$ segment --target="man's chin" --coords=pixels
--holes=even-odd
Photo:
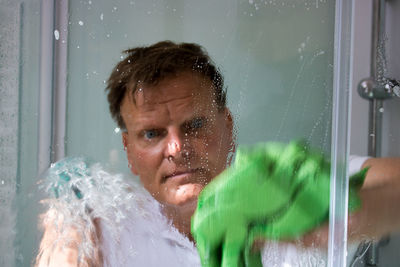
[[[170,199],[169,204],[175,205],[180,207],[181,208],[193,208],[193,211],[196,207],[198,197],[204,186],[199,184],[183,184],[185,185],[180,185],[176,190],[173,195],[170,196]]]

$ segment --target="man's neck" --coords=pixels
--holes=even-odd
[[[171,221],[173,225],[178,231],[184,235],[190,239],[188,240],[194,241],[194,240],[191,234],[191,217],[193,214],[196,208],[197,204],[197,200],[186,204],[177,206],[173,205],[163,205],[163,212],[166,217]]]

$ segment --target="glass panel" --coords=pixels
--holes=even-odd
[[[116,125],[110,118],[104,91],[106,81],[114,65],[122,59],[121,51],[131,47],[147,45],[164,40],[172,40],[178,42],[194,42],[203,46],[221,69],[224,76],[228,94],[228,105],[233,115],[238,145],[249,145],[267,141],[288,141],[302,138],[311,145],[330,156],[331,130],[335,5],[334,1],[217,1],[116,1],[99,3],[92,1],[70,2],[70,21],[68,63],[69,68],[68,85],[67,135],[66,150],[68,156],[87,155],[117,171],[127,170],[128,163],[121,142],[120,132],[115,132]],[[322,266],[326,264],[326,252],[318,249],[297,250],[291,246],[271,244],[264,255],[265,264],[281,266],[304,265]],[[297,251],[290,256],[291,249]]]

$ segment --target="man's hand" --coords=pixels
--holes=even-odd
[[[97,235],[98,223],[95,221],[96,230],[94,231],[88,230],[83,233],[72,226],[64,227],[64,217],[55,210],[50,210],[42,216],[44,234],[40,246],[38,255],[36,259],[35,267],[57,267],[61,266],[66,267],[77,267],[102,266],[102,256],[97,243]],[[92,257],[89,258],[82,255],[81,244],[83,239],[90,240],[92,247]]]
[[[87,161],[82,158],[66,158],[52,165],[48,171],[47,176],[44,182],[47,191],[56,197],[42,201],[49,204],[50,208],[48,212],[41,216],[42,227],[45,231],[40,246],[39,253],[36,259],[36,266],[40,267],[57,266],[102,266],[102,259],[99,247],[98,240],[99,232],[98,221],[90,215],[90,209],[87,205],[83,195],[82,190],[92,185],[91,173]]]
[[[327,219],[329,208],[329,186],[330,166],[321,154],[312,151],[302,143],[294,142],[286,146],[276,143],[269,143],[247,151],[239,150],[234,166],[224,172],[205,188],[199,197],[197,210],[192,219],[192,232],[196,242],[203,266],[261,266],[261,260],[259,253],[250,253],[254,240],[265,239],[289,239],[297,237],[312,229]],[[358,187],[362,182],[363,174],[360,180],[353,184]],[[351,202],[357,206],[357,198],[353,197]]]

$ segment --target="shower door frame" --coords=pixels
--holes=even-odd
[[[354,1],[336,0],[335,23],[334,67],[333,90],[332,124],[331,163],[330,209],[329,216],[328,262],[328,267],[346,266],[347,245],[348,205],[348,186],[349,180],[348,167],[350,132],[351,92],[352,48],[352,22]]]

